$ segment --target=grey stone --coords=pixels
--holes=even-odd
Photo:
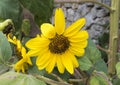
[[[93,18],[96,18],[96,13],[97,15],[98,10],[96,10],[96,7],[93,7],[89,13],[88,15],[91,15],[93,20]]]
[[[79,5],[77,3],[73,3],[72,5],[72,9],[77,9]]]
[[[77,11],[79,13],[83,16],[85,16],[89,11],[90,13],[90,8],[86,6],[88,5],[85,4],[81,4],[83,5],[79,5]]]
[[[102,34],[103,30],[103,27],[98,25],[94,25],[94,23],[88,31],[90,36],[90,38],[97,39],[98,39],[98,37]]]
[[[107,15],[109,13],[108,10],[107,10],[103,8],[100,10],[99,9],[96,15],[98,17],[103,17]]]
[[[97,18],[94,23],[99,25],[104,26],[109,23],[109,17],[104,17],[102,18]]]
[[[87,7],[94,7],[94,3],[86,3]]]
[[[68,21],[67,20],[66,27],[66,28],[72,24],[72,22]]]
[[[73,21],[74,19],[74,10],[72,9],[68,9],[67,12],[67,20],[69,21]]]
[[[60,7],[60,4],[54,4],[54,8]]]
[[[71,15],[67,15],[67,18],[65,18],[69,21],[73,22],[74,18],[75,17]]]
[[[94,23],[93,16],[90,14],[89,14],[85,16],[86,20],[86,27],[88,27],[92,24]]]
[[[63,9],[65,18],[67,17],[67,9],[64,7],[61,8]]]
[[[65,2],[64,7],[68,8],[72,7],[72,4],[70,3],[66,3]]]
[[[80,17],[81,19],[81,17],[80,13],[76,12],[75,11],[74,17],[74,21],[78,20]]]
[[[67,11],[68,15],[72,15],[73,17],[74,13],[74,10],[72,9],[68,9]]]

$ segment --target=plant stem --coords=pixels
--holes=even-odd
[[[40,75],[34,74],[32,75],[38,79],[42,80],[47,83],[51,85],[73,85],[66,82],[61,82],[50,79]]]
[[[84,82],[82,81],[87,80],[87,78],[83,78],[85,79],[69,79],[69,82]]]
[[[115,67],[117,60],[117,56],[116,58],[118,43],[117,45],[118,39],[119,36],[118,35],[118,31],[119,25],[118,27],[119,23],[119,10],[120,0],[112,0],[111,8],[115,10],[114,11],[110,13],[110,35],[109,44],[109,48],[108,61],[109,61],[108,66],[108,70],[109,74],[113,75],[114,73],[115,75]]]
[[[105,49],[98,45],[96,45],[97,48],[103,51],[108,54],[109,52],[109,51]]]
[[[58,81],[63,82],[65,81],[63,80],[57,75],[53,73],[49,74],[53,76],[54,76]]]
[[[115,10],[113,10],[107,5],[99,2],[95,0],[54,0],[55,3],[82,3],[89,2],[93,3],[98,4],[106,8],[112,12],[113,11]]]

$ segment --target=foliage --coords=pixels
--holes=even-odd
[[[32,29],[32,32],[35,29],[37,29],[38,29],[39,25],[43,23],[44,22],[49,22],[49,18],[50,18],[52,14],[53,4],[53,0],[46,0],[48,1],[40,0],[34,0],[36,1],[32,0],[1,0],[0,3],[0,19],[1,19],[0,21],[4,21],[6,19],[12,19],[15,24],[14,25],[16,29],[15,30],[17,31],[13,31],[16,33],[13,33],[20,36],[21,26],[22,22],[24,19],[28,19],[30,22],[31,27],[33,27],[34,29],[31,28],[28,29]],[[31,25],[37,25],[38,27],[36,28]],[[36,23],[34,23],[34,18],[35,20]],[[29,11],[31,12],[27,12],[27,10]],[[9,11],[8,9],[9,7]]]
[[[4,74],[3,73],[0,77],[0,83],[3,85],[9,85],[7,84],[12,85],[18,85],[16,84],[23,85],[47,85],[41,80],[39,80],[34,77],[30,75],[23,74],[10,71],[11,72],[8,72]]]
[[[89,39],[88,42],[88,46],[87,46],[85,55],[81,58],[77,59],[79,60],[80,68],[81,70],[85,70],[86,71],[92,69],[99,71],[103,71],[103,72],[107,73],[107,67],[105,63],[101,57],[100,51],[96,48],[95,44],[93,43],[91,39]]]

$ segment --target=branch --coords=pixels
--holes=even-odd
[[[40,80],[42,80],[47,83],[51,85],[73,85],[66,82],[61,82],[50,79],[40,75],[36,74],[33,75],[33,76]]]
[[[109,52],[109,51],[105,49],[98,45],[96,45],[97,48],[103,51],[108,54]]]
[[[65,81],[63,80],[57,75],[53,73],[49,74],[53,76],[56,78],[57,78],[58,81],[63,82]]]
[[[87,78],[83,78],[85,79],[69,79],[69,82],[84,82],[82,81],[87,80]]]

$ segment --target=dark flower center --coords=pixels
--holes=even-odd
[[[59,54],[63,53],[69,48],[70,42],[69,42],[67,37],[62,36],[64,35],[59,35],[57,33],[55,37],[51,39],[51,41],[49,45],[50,52],[52,53]]]

